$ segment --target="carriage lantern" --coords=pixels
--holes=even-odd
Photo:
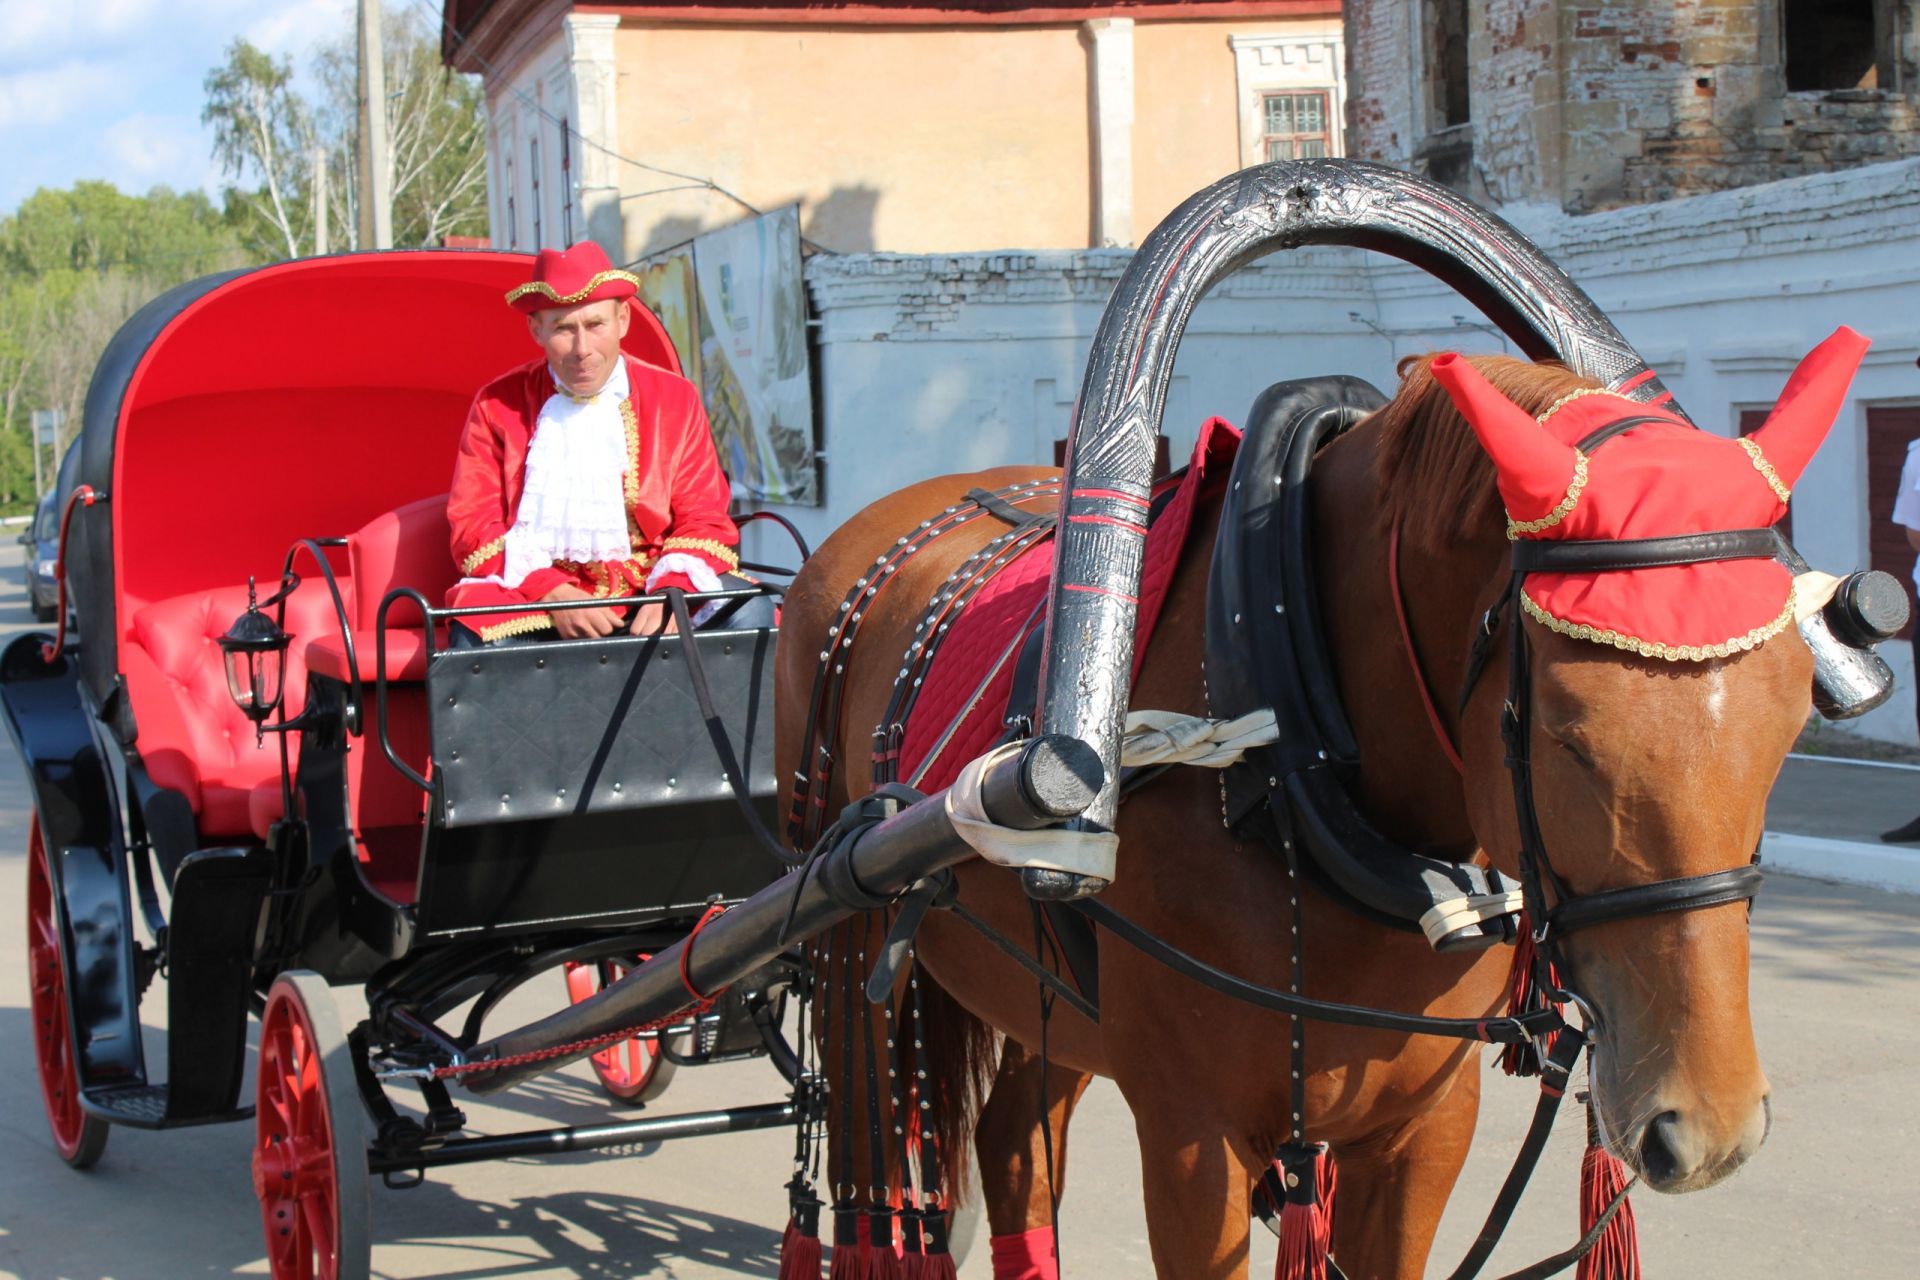
[[[236,706],[256,726],[256,733],[281,702],[285,660],[291,637],[256,603],[254,579],[249,577],[249,606],[219,639],[229,694]],[[290,587],[286,586],[264,603],[271,606],[283,599]]]

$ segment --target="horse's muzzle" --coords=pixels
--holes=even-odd
[[[1650,1188],[1663,1193],[1675,1194],[1703,1189],[1717,1183],[1738,1169],[1765,1141],[1771,1125],[1770,1094],[1763,1094],[1745,1116],[1739,1117],[1731,1133],[1702,1109],[1687,1110],[1671,1109],[1657,1112],[1634,1133],[1627,1134],[1623,1157]]]

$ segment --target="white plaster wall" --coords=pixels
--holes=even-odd
[[[1598,301],[1701,425],[1731,434],[1741,408],[1771,403],[1800,356],[1841,322],[1853,325],[1876,343],[1828,442],[1795,489],[1796,542],[1814,564],[1840,572],[1867,563],[1865,404],[1920,403],[1920,162],[1903,162],[1574,218],[1547,207],[1506,210]],[[1099,311],[1130,254],[1123,250],[954,256],[818,255],[806,269],[817,313],[826,467],[824,507],[782,509],[817,543],[869,501],[923,477],[1002,464],[1051,462],[1053,439],[1064,435]],[[1413,267],[1355,251],[1309,250],[1256,264],[1221,286],[1198,310],[1182,345],[1165,424],[1177,465],[1203,417],[1216,412],[1238,422],[1259,390],[1279,379],[1337,372],[1358,374],[1389,390],[1398,357],[1433,349],[1499,350],[1463,301]],[[1889,740],[1914,741],[1910,646],[1883,647],[1903,686],[1889,706],[1845,727]],[[780,552],[756,529],[749,554]]]

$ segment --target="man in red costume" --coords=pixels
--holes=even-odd
[[[718,460],[699,393],[688,380],[622,353],[638,279],[611,266],[603,251],[591,241],[538,254],[532,280],[506,294],[508,304],[525,313],[541,355],[480,389],[463,431],[448,503],[453,557],[463,576],[449,594],[450,606],[501,606],[501,612],[454,623],[455,647],[550,635],[569,640],[606,636],[628,624],[623,611],[611,606],[548,611],[543,604],[635,595],[675,587],[691,592],[752,586],[737,576],[739,533],[727,513],[730,490]],[[758,600],[734,613],[732,626],[770,625],[771,607]],[[658,606],[649,606],[633,625],[650,632],[660,624]]]

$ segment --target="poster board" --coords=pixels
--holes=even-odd
[[[738,495],[761,501],[814,506],[820,502],[797,205],[701,235],[689,244],[634,264],[643,281],[641,297],[661,318],[680,355],[685,374],[700,387],[720,459]]]

